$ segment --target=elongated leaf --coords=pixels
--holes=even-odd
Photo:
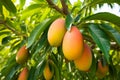
[[[12,68],[11,69],[11,70],[7,76],[4,78],[7,80],[12,80],[12,79],[17,71],[21,68],[21,66],[17,64]]]
[[[36,12],[40,12],[40,9],[41,5],[39,4],[33,4],[29,6],[22,12],[22,15],[21,20],[22,20],[36,13]]]
[[[43,15],[41,16],[40,21],[43,21],[47,16],[50,12],[50,8],[46,8]]]
[[[0,2],[4,5],[7,10],[13,13],[17,13],[15,12],[17,11],[15,6],[11,0],[0,0]]]
[[[35,67],[31,67],[30,71],[29,72],[28,80],[33,80],[34,75],[35,71]]]
[[[11,41],[11,36],[6,36],[8,37],[4,37],[2,40],[2,44],[4,45],[8,43],[9,41],[10,39]]]
[[[26,0],[19,0],[20,2],[20,8],[24,8],[23,7],[25,4]]]
[[[4,18],[2,5],[0,2],[0,20],[3,20]]]
[[[83,21],[94,20],[101,20],[110,22],[118,26],[120,26],[120,17],[117,16],[111,13],[107,12],[99,12],[101,13],[97,13],[87,17],[83,19]]]
[[[104,54],[104,55],[108,63],[109,61],[109,56],[110,46],[110,42],[108,36],[106,35],[107,34],[103,32],[99,27],[99,25],[95,24],[90,24],[89,27],[89,31],[93,39],[101,50]]]
[[[93,6],[97,4],[110,3],[116,3],[120,4],[120,0],[100,0],[94,1],[94,0],[87,6]]]
[[[46,33],[42,35],[39,42],[38,43],[36,50],[34,54],[38,53],[41,49],[43,47],[43,43],[44,45],[47,41],[47,33]]]
[[[65,24],[66,29],[69,30],[70,30],[72,25],[73,19],[71,15],[72,14],[68,14],[66,17]]]
[[[101,26],[100,27],[113,39],[120,45],[120,33],[109,25],[107,24],[101,24]]]
[[[49,25],[58,17],[55,17],[47,19],[42,22],[37,26],[35,28],[31,33],[29,38],[28,39],[28,43],[27,48],[29,48],[35,41],[36,40],[38,39],[40,35],[45,29],[49,27]]]
[[[81,12],[87,8],[87,7],[91,7],[95,6],[99,4],[100,5],[105,3],[112,4],[110,3],[115,3],[120,4],[120,0],[96,0],[98,1],[94,0],[92,1],[88,4],[83,7],[79,12]]]
[[[46,62],[47,61],[43,60],[41,61],[40,61],[38,65],[37,64],[36,68],[33,80],[37,80],[38,77],[41,76],[41,75],[43,72]]]

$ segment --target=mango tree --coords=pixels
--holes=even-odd
[[[73,3],[69,0],[31,0],[30,5],[26,6],[28,0],[0,0],[0,80],[46,80],[44,79],[51,80],[100,80],[98,79],[107,80],[119,80],[120,78],[120,27],[120,17],[116,15],[109,12],[103,12],[95,13],[96,7],[101,7],[105,4],[109,5],[109,6],[113,7],[115,3],[119,5],[120,4],[120,0],[83,0],[85,1],[78,0]]]

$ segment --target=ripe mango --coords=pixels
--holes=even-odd
[[[29,53],[28,54],[28,49],[26,49],[26,46],[22,46],[17,53],[16,58],[16,62],[20,64],[24,64],[28,59]]]
[[[79,59],[74,60],[75,65],[79,70],[84,71],[88,71],[90,68],[92,64],[92,54],[89,46],[85,43],[84,44],[84,50],[82,54],[83,55],[78,58]]]
[[[26,66],[21,72],[19,75],[18,80],[28,80],[28,74],[29,72]]]
[[[60,18],[58,19],[57,19],[51,24],[49,29],[48,32],[48,41],[51,46],[57,47],[61,45],[62,43],[63,38],[66,31],[65,24],[65,20],[61,18]]]
[[[44,69],[43,74],[45,79],[47,80],[51,80],[53,76],[53,72],[54,73],[52,69],[50,68],[50,64],[52,63],[47,62]]]
[[[66,59],[70,60],[74,60],[81,56],[83,51],[84,46],[83,45],[83,38],[81,33],[77,27],[76,26],[72,26],[70,31],[68,31],[66,32],[63,40],[62,47],[63,53]]]
[[[96,76],[100,79],[101,79],[106,76],[107,72],[108,72],[109,68],[107,64],[103,66],[101,60],[98,60],[97,67]]]

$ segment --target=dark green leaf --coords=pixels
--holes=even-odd
[[[49,25],[58,17],[52,17],[54,18],[50,18],[45,20],[35,27],[35,29],[33,30],[28,38],[28,43],[27,48],[29,48],[35,41],[36,40],[38,39],[42,32],[45,32],[43,31],[49,27]]]
[[[35,71],[35,67],[31,67],[30,71],[29,72],[28,80],[33,80],[34,75]]]
[[[17,13],[15,12],[17,11],[15,6],[11,0],[0,0],[0,2],[4,5],[7,10],[13,13]]]
[[[91,78],[95,76],[96,68],[96,60],[93,52],[92,55],[92,65],[91,65],[89,73],[90,77]]]
[[[27,30],[26,27],[26,26],[23,22],[21,25],[20,23],[21,31],[23,31],[25,34]]]
[[[110,42],[108,37],[105,32],[102,31],[99,27],[99,25],[95,24],[90,24],[89,27],[89,31],[93,39],[101,50],[104,54],[104,55],[106,59],[108,63],[109,61],[109,56],[110,46]]]
[[[69,30],[70,30],[72,25],[73,19],[71,15],[72,14],[68,14],[66,17],[65,24],[66,29]]]
[[[111,13],[107,12],[99,12],[101,13],[97,13],[87,17],[83,19],[83,21],[94,20],[101,20],[110,22],[118,26],[120,26],[120,17],[117,16]]]
[[[77,22],[80,20],[81,14],[78,14],[75,19],[74,21]]]
[[[4,78],[7,80],[12,80],[12,79],[17,72],[21,67],[20,65],[16,64],[15,66],[11,68],[11,70],[7,76]]]
[[[100,28],[101,26],[101,30],[102,29],[113,39],[120,45],[120,33],[116,30],[113,28],[111,28],[113,27],[108,24],[101,24]]]
[[[47,31],[46,33],[42,35],[39,41],[36,49],[35,54],[39,52],[44,45],[42,44],[45,44],[47,41]]]
[[[42,75],[46,62],[47,61],[44,60],[40,61],[36,67],[36,68],[33,80],[37,80],[38,77]]]
[[[54,72],[55,76],[55,80],[60,80],[60,78],[59,67],[57,67],[57,65],[53,63]]]
[[[8,43],[11,39],[11,36],[6,36],[8,37],[4,37],[2,40],[2,44],[4,45]]]

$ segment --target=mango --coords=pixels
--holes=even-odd
[[[54,71],[52,70],[54,69],[50,68],[51,63],[48,62],[50,61],[46,62],[46,63],[43,73],[45,79],[47,80],[51,80],[53,76]],[[52,67],[52,66],[51,65],[51,67]]]
[[[82,57],[81,55],[78,59],[74,60],[75,65],[79,70],[84,71],[88,71],[90,68],[92,64],[92,55],[90,47],[85,43],[84,44],[84,52],[83,50]]]
[[[28,80],[28,74],[29,72],[26,66],[21,72],[19,75],[18,80]]]
[[[76,26],[72,26],[70,31],[68,31],[66,32],[64,37],[63,40],[62,47],[63,53],[66,59],[70,60],[74,60],[81,56],[83,51],[84,46],[83,45],[83,37],[81,33],[77,27]]]
[[[48,36],[48,41],[51,46],[57,47],[61,45],[62,43],[63,38],[66,31],[65,24],[65,20],[61,18],[57,19],[51,24],[49,30],[48,29],[48,34],[47,38]]]
[[[16,62],[20,64],[24,64],[28,59],[29,53],[28,52],[28,48],[27,50],[26,46],[22,46],[17,53],[16,58]]]
[[[106,76],[106,75],[109,70],[109,68],[107,64],[103,66],[101,60],[98,60],[97,67],[96,76],[100,79],[101,79]]]

